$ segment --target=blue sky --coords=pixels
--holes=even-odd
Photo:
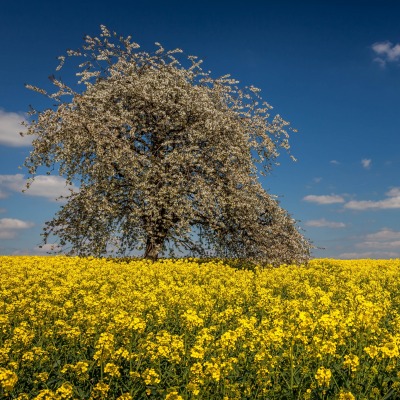
[[[391,0],[367,1],[204,1],[200,3],[184,1],[98,1],[72,0],[65,2],[12,0],[0,5],[1,64],[0,85],[0,254],[40,254],[40,235],[45,221],[50,220],[60,205],[53,199],[65,191],[64,181],[58,176],[41,176],[27,193],[21,193],[28,171],[19,168],[30,151],[29,141],[19,139],[20,123],[25,117],[30,105],[40,109],[48,106],[40,95],[24,88],[25,83],[45,87],[49,86],[48,76],[56,73],[57,56],[82,45],[84,35],[98,35],[100,23],[123,35],[129,35],[147,51],[156,50],[155,42],[159,42],[167,49],[179,48],[204,60],[204,69],[211,70],[214,78],[228,73],[243,86],[252,84],[262,90],[261,96],[299,132],[292,135],[292,153],[299,161],[293,162],[283,153],[278,166],[262,182],[265,189],[279,196],[282,206],[290,212],[318,248],[313,253],[318,257],[353,258],[400,258],[400,24],[400,2]],[[60,77],[68,80],[72,77],[67,68],[62,68]]]

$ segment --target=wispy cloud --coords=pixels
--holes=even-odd
[[[56,251],[60,249],[60,246],[57,244],[53,244],[47,243],[41,246],[37,246],[34,248],[34,252],[41,254],[51,252]]]
[[[372,45],[372,50],[379,56],[375,58],[374,57],[374,61],[379,63],[384,68],[388,62],[395,62],[400,60],[400,44],[394,44],[388,40],[383,42],[377,42]]]
[[[362,248],[371,248],[377,250],[386,250],[391,249],[395,250],[400,249],[400,231],[396,231],[386,228],[385,228],[375,233],[366,235],[365,240],[357,245],[357,247]]]
[[[382,259],[397,258],[400,256],[400,252],[375,251],[368,251],[364,252],[347,252],[339,254],[338,257],[340,259]]]
[[[398,188],[393,188],[386,193],[387,198],[382,200],[374,201],[370,200],[354,201],[356,200],[350,201],[344,205],[345,208],[350,209],[359,210],[363,210],[376,209],[374,210],[383,209],[395,209],[400,208],[400,187],[396,187]]]
[[[369,240],[387,241],[394,240],[400,240],[400,231],[395,231],[388,228],[384,228],[379,231],[375,233],[371,234],[367,234],[366,237]]]
[[[37,196],[46,198],[49,200],[53,201],[60,196],[66,196],[70,194],[69,188],[75,191],[79,190],[75,185],[67,186],[64,178],[57,176],[37,175],[34,180],[29,189],[26,190],[25,194],[32,196]],[[19,192],[20,194],[24,188],[25,190],[26,179],[23,174],[17,174],[13,175],[0,175],[0,194],[7,195],[7,191]]]
[[[373,241],[368,241],[361,243],[356,246],[359,248],[369,248],[376,249],[385,250],[389,249],[396,250],[400,248],[400,240],[396,240],[398,241],[383,242]]]
[[[363,168],[368,169],[370,168],[372,160],[370,159],[363,159],[362,158],[361,163],[363,167]]]
[[[341,163],[339,161],[335,160],[331,160],[330,163],[335,165],[339,165]]]
[[[4,191],[0,189],[0,199],[5,199],[7,197],[7,193]]]
[[[20,132],[25,130],[21,124],[22,121],[26,121],[25,115],[21,113],[7,112],[0,108],[0,145],[15,147],[30,146],[32,142],[32,136],[25,137],[21,137]]]
[[[345,201],[343,197],[338,195],[308,195],[303,198],[304,202],[305,201],[311,202],[323,205],[322,204],[344,203]]]
[[[382,229],[374,233],[367,234],[360,238],[360,241],[354,245],[355,248],[361,250],[351,252],[343,253],[338,256],[342,258],[396,258],[400,257],[400,231],[387,228],[382,228]]]
[[[314,227],[318,227],[337,228],[343,228],[347,226],[342,222],[337,222],[329,221],[324,218],[316,220],[312,220],[305,222],[306,227],[307,226]]]
[[[16,235],[18,230],[21,230],[30,228],[35,225],[31,222],[10,218],[1,218],[0,221],[0,239],[13,239]]]

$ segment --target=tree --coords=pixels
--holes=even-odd
[[[66,57],[84,58],[78,68],[79,84],[69,85],[53,76],[51,80],[56,89],[54,94],[30,85],[26,87],[48,96],[56,105],[42,111],[31,109],[32,120],[27,125],[27,135],[34,135],[33,149],[24,164],[31,175],[28,186],[41,166],[55,169],[70,183],[79,181],[79,191],[71,193],[52,221],[46,223],[43,235],[45,244],[51,235],[58,235],[62,248],[69,246],[69,254],[102,256],[112,248],[120,255],[135,249],[144,249],[144,257],[155,260],[168,245],[188,250],[195,255],[204,255],[208,247],[214,255],[257,260],[272,263],[305,261],[309,256],[310,244],[300,233],[294,220],[258,182],[258,172],[266,174],[276,162],[279,148],[289,149],[287,123],[278,115],[271,119],[269,112],[271,107],[260,98],[259,89],[252,86],[239,89],[235,80],[228,75],[215,79],[201,69],[202,61],[191,55],[180,62],[176,55],[181,49],[167,51],[158,43],[156,53],[138,52],[139,45],[101,26],[100,37],[86,36],[83,49],[68,52]],[[62,56],[57,71],[62,68],[66,58]]]

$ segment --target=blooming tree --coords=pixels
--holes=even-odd
[[[86,36],[82,50],[70,51],[60,59],[59,71],[68,57],[82,58],[77,74],[79,81],[72,86],[52,76],[52,82],[56,89],[53,93],[28,85],[32,89],[49,97],[56,105],[43,111],[31,110],[32,119],[27,124],[27,135],[34,135],[33,149],[25,162],[31,176],[28,187],[41,165],[54,169],[70,183],[79,183],[79,191],[72,191],[53,219],[44,228],[44,244],[54,235],[59,236],[59,245],[71,254],[101,256],[113,249],[120,255],[136,249],[144,249],[144,257],[155,260],[168,247],[189,251],[195,255],[204,255],[208,248],[217,256],[240,257],[274,263],[307,260],[311,244],[300,234],[294,220],[258,182],[258,172],[266,174],[275,163],[279,148],[289,149],[287,123],[278,115],[272,118],[269,114],[271,107],[260,98],[259,89],[252,86],[241,89],[228,75],[215,79],[201,69],[202,61],[192,55],[179,61],[180,49],[167,51],[157,42],[158,49],[152,54],[138,50],[140,45],[101,26],[100,37]]]

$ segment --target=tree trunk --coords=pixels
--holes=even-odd
[[[161,207],[160,214],[160,218],[150,225],[154,229],[148,230],[151,232],[156,232],[152,234],[148,234],[146,241],[146,249],[144,255],[144,259],[149,259],[153,261],[157,260],[160,252],[162,251],[164,243],[168,235],[169,229],[165,225],[164,217],[166,213],[165,207]]]
[[[159,236],[153,237],[149,236],[146,241],[146,248],[144,256],[145,259],[149,259],[153,261],[157,261],[160,251],[161,253],[166,236],[166,232],[159,232]]]
[[[153,261],[155,261],[158,259],[158,255],[160,250],[160,246],[157,246],[151,238],[148,238],[146,242],[146,248],[144,256],[145,259],[149,259]]]

